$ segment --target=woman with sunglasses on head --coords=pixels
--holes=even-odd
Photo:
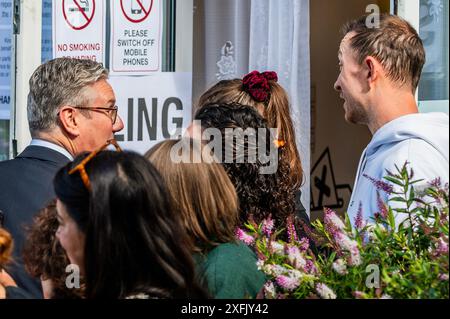
[[[137,154],[125,152],[100,151],[79,157],[58,172],[54,180],[54,186],[57,197],[57,209],[59,226],[56,234],[71,263],[78,266],[85,283],[85,298],[132,299],[177,298],[201,298],[206,296],[203,290],[196,282],[193,260],[186,246],[188,242],[182,230],[178,216],[173,210],[167,197],[168,192],[158,172],[146,159]]]

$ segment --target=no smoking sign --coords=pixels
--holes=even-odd
[[[121,9],[124,15],[127,20],[133,23],[139,23],[147,19],[151,12],[153,7],[153,0],[120,0]]]
[[[62,9],[64,17],[67,23],[72,29],[77,30],[81,30],[87,27],[91,22],[94,17],[96,7],[95,0],[62,0]]]
[[[53,52],[54,57],[68,57],[82,59],[88,59],[100,62],[104,62],[105,32],[105,0],[56,0],[52,2],[53,34]]]

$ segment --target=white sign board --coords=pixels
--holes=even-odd
[[[159,142],[170,138],[179,131],[185,131],[190,124],[192,117],[192,73],[159,73],[158,75],[143,77],[111,77],[109,81],[115,92],[117,100],[116,104],[119,108],[119,115],[123,121],[126,128],[116,134],[116,138],[124,149],[136,151],[143,154]]]
[[[162,20],[162,5],[161,0],[116,0],[111,2],[111,12],[112,10],[111,26],[112,30],[111,35],[111,74],[122,75],[146,75],[160,71],[161,67]]]
[[[99,62],[104,62],[105,26],[105,18],[106,16],[104,0],[53,0],[53,47],[54,57],[69,57],[93,60]]]

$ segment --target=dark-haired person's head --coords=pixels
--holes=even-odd
[[[56,237],[56,232],[59,225],[57,217],[56,204],[56,200],[53,200],[34,217],[34,222],[27,232],[27,238],[23,252],[23,258],[26,269],[31,276],[38,278],[42,281],[43,293],[45,299],[80,299],[83,295],[83,289],[70,289],[66,284],[67,275],[65,267],[69,266],[70,262],[64,250]]]
[[[281,154],[280,160],[289,164],[290,170],[289,178],[285,181],[291,184],[293,188],[299,189],[303,181],[303,171],[300,156],[297,148],[294,124],[291,115],[291,108],[287,91],[278,83],[278,75],[274,72],[263,72],[253,71],[241,79],[223,80],[217,83],[203,93],[199,100],[198,105],[199,109],[207,105],[214,103],[222,104],[229,103],[236,103],[251,106],[261,114],[267,122],[269,127],[278,129],[276,138],[284,143],[283,147],[279,149]]]
[[[134,153],[103,151],[95,156],[79,170],[75,170],[87,155],[82,155],[58,172],[54,180],[54,186],[57,197],[57,209],[60,225],[56,234],[72,263],[78,265],[85,280],[87,298],[170,298],[203,297],[203,290],[196,284],[193,260],[185,246],[188,241],[167,197],[167,190],[158,172],[144,157]]]
[[[271,214],[280,226],[285,224],[286,218],[294,212],[294,190],[291,184],[282,182],[289,179],[289,163],[279,161],[280,154],[276,144],[276,139],[273,133],[276,129],[270,130],[265,119],[261,116],[255,108],[237,103],[229,104],[208,104],[199,109],[195,116],[195,120],[200,122],[202,131],[210,129],[216,129],[220,131],[222,150],[221,161],[235,187],[238,194],[240,205],[240,215],[241,223],[248,221],[250,214],[258,223]],[[275,170],[270,169],[273,165],[272,161],[276,162]],[[212,142],[215,137],[209,136]],[[209,138],[207,133],[203,138]],[[230,139],[230,133],[235,137]]]

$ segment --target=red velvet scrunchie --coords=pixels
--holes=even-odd
[[[277,82],[278,78],[277,73],[272,71],[261,73],[257,71],[253,71],[247,75],[243,78],[243,89],[252,96],[253,99],[258,102],[265,102],[269,99],[270,95],[270,85],[269,81],[273,81]]]

